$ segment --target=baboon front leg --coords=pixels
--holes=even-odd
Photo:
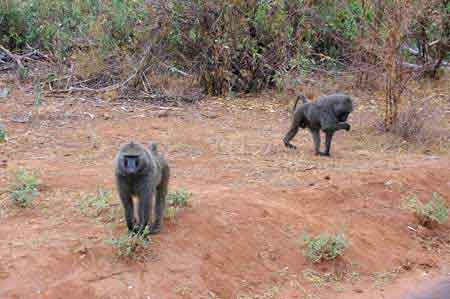
[[[347,113],[344,113],[338,117],[339,122],[346,122],[350,113],[349,112],[345,112]]]
[[[139,217],[139,232],[142,233],[146,229],[147,225],[152,223],[151,215],[153,204],[152,205],[153,195],[153,189],[146,185],[147,186],[141,186],[141,188],[138,193],[139,203],[139,209],[138,213]]]
[[[339,122],[341,123],[337,123],[335,129],[336,130],[344,130],[349,131],[351,126],[348,123],[344,122]]]
[[[331,131],[327,132],[326,133],[325,148],[325,152],[321,155],[328,156],[330,155],[330,152],[331,144],[334,132],[329,132]]]
[[[316,129],[310,129],[310,131],[312,135],[314,145],[315,155],[321,155],[322,153],[320,151],[320,141],[321,143],[320,136],[320,130]]]
[[[119,190],[119,195],[124,208],[125,217],[127,226],[129,232],[133,232],[134,230],[134,219],[133,206],[133,202],[129,193],[127,190]]]

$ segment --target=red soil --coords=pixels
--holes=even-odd
[[[6,160],[0,170],[0,190],[12,183],[14,170],[21,166],[38,169],[43,186],[32,207],[21,209],[11,204],[6,193],[0,201],[0,298],[322,298],[405,298],[405,291],[413,290],[419,283],[450,273],[450,226],[445,224],[432,231],[420,227],[412,214],[401,207],[404,195],[413,194],[427,200],[433,192],[439,192],[450,204],[450,157],[444,152],[431,157],[416,151],[392,148],[389,140],[367,129],[367,112],[357,111],[351,117],[352,131],[337,133],[330,158],[314,157],[309,133],[303,131],[296,136],[297,151],[287,150],[280,141],[290,121],[283,102],[266,97],[229,102],[212,99],[197,105],[169,111],[167,117],[149,104],[83,100],[76,98],[46,98],[41,109],[33,108],[33,98],[18,89],[0,105],[0,121],[6,125],[9,141],[0,145],[1,160]],[[193,193],[191,207],[182,211],[173,223],[168,223],[161,234],[154,237],[144,261],[117,260],[115,249],[104,240],[125,233],[125,225],[120,214],[110,223],[82,214],[79,205],[86,194],[93,194],[98,186],[114,190],[112,160],[119,145],[131,138],[140,142],[157,141],[172,167],[171,189],[185,188]],[[351,245],[342,257],[332,262],[312,264],[303,256],[299,240],[303,233],[337,232],[343,230]],[[15,123],[10,118],[34,112],[27,123]],[[117,195],[113,193],[110,208],[121,212]]]

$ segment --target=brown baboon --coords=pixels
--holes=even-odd
[[[289,130],[286,134],[283,141],[287,148],[297,148],[290,142],[298,132],[299,128],[308,128],[312,135],[316,155],[330,156],[330,151],[331,143],[334,133],[338,130],[350,130],[350,125],[346,122],[349,115],[353,110],[353,104],[350,97],[341,93],[320,97],[316,101],[312,102],[307,101],[304,95],[300,94],[297,98],[294,108],[293,119]],[[326,135],[325,148],[324,152],[320,152],[320,130],[324,131]]]
[[[164,157],[158,153],[156,144],[151,142],[147,149],[143,145],[133,142],[129,142],[121,147],[116,157],[115,164],[116,168],[115,170],[116,182],[120,198],[124,208],[126,222],[129,232],[141,233],[144,232],[148,224],[148,232],[154,234],[160,231],[163,223],[166,194],[167,196],[170,169]],[[137,213],[138,217],[138,223],[134,218],[134,205],[132,199],[133,196],[137,197],[138,201]],[[155,196],[155,220],[152,224],[153,198]]]

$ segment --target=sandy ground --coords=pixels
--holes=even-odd
[[[430,198],[432,192],[438,192],[450,204],[450,159],[445,150],[429,151],[407,149],[368,129],[370,115],[361,104],[350,119],[352,131],[337,133],[330,158],[314,156],[309,134],[303,130],[293,141],[298,147],[297,151],[285,149],[280,141],[290,122],[285,101],[270,95],[234,100],[211,99],[197,104],[164,111],[150,104],[86,99],[75,95],[58,98],[45,98],[41,107],[35,108],[29,90],[16,88],[8,98],[0,99],[0,121],[6,125],[9,141],[0,145],[0,189],[8,188],[14,179],[14,171],[20,166],[39,170],[42,186],[31,207],[21,208],[14,206],[4,192],[0,200],[0,298],[224,298],[346,298],[408,298],[405,294],[431,281],[448,277],[450,273],[450,226],[445,224],[432,231],[419,226],[413,214],[401,207],[406,194],[415,194],[424,199]],[[154,238],[140,260],[117,259],[117,249],[104,241],[122,235],[126,231],[118,198],[114,189],[113,158],[120,144],[131,139],[145,143],[151,140],[158,142],[172,167],[171,190],[184,188],[192,192],[191,206],[183,210]],[[332,262],[313,264],[302,255],[301,234],[334,233],[344,231],[350,245],[343,256]],[[84,213],[81,208],[85,196],[95,194],[98,187],[113,191],[107,210],[97,216]]]

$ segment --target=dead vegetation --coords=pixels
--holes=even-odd
[[[383,105],[379,105],[385,130],[404,136],[400,128],[405,121],[404,108],[416,100],[408,95],[411,81],[421,80],[427,76],[437,81],[448,66],[449,53],[448,42],[450,34],[448,4],[445,0],[382,3],[378,1],[339,1],[334,3],[250,1],[138,1],[127,3],[96,0],[91,3],[87,1],[48,0],[40,4],[37,14],[31,15],[37,0],[29,0],[18,3],[11,1],[2,2],[1,20],[3,37],[0,42],[0,64],[6,68],[16,69],[20,79],[37,78],[46,95],[64,95],[74,93],[96,94],[109,93],[114,98],[146,99],[162,103],[195,102],[202,98],[204,93],[211,95],[231,95],[237,92],[254,92],[269,88],[284,88],[286,79],[315,73],[336,75],[340,73],[352,75],[355,87],[364,88],[371,80],[370,86],[377,86],[383,94]],[[35,74],[30,66],[38,61],[45,62],[47,74]],[[299,82],[291,88],[297,91],[305,87]],[[59,21],[62,27],[55,31],[55,23]],[[91,11],[85,9],[90,5],[96,8]],[[71,6],[71,14],[63,13]]]

